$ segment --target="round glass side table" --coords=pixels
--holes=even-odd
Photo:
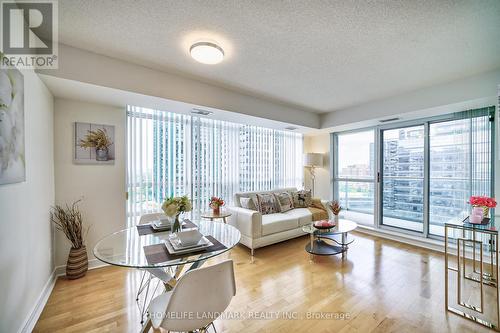
[[[227,223],[226,218],[232,215],[230,212],[221,210],[219,213],[220,214],[214,214],[213,211],[209,211],[203,212],[200,216],[202,217],[200,218],[208,219],[211,221],[213,221],[215,219],[222,219],[225,224]]]
[[[305,246],[305,250],[312,255],[331,255],[342,254],[342,259],[345,259],[349,244],[350,244],[355,240],[348,233],[356,229],[358,224],[349,220],[339,219],[338,223],[333,228],[327,229],[318,229],[314,227],[313,223],[306,225],[302,228],[303,231],[310,234],[310,242]]]

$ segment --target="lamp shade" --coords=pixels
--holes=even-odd
[[[305,155],[304,153],[304,158],[303,160],[304,166],[311,167],[322,167],[323,165],[323,154],[319,153],[306,153]]]

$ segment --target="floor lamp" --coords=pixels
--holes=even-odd
[[[324,166],[323,165],[323,154],[319,153],[308,153],[304,154],[304,166],[309,169],[310,175],[311,175],[312,187],[312,196],[316,195],[315,194],[315,168]]]

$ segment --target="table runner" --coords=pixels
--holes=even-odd
[[[152,265],[169,261],[189,256],[196,254],[200,254],[222,250],[227,249],[227,247],[211,236],[205,236],[213,245],[208,247],[204,249],[198,250],[192,252],[180,254],[170,254],[167,249],[164,243],[146,246],[143,247],[144,251],[148,264]]]
[[[140,236],[146,235],[154,233],[166,232],[170,232],[170,230],[154,230],[152,226],[149,224],[145,224],[141,225],[137,225],[137,230]],[[190,228],[197,228],[197,227],[194,223],[187,219],[183,221],[182,229]]]

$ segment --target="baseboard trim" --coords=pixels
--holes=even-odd
[[[109,266],[109,264],[107,264],[97,259],[92,259],[88,261],[88,269],[90,270],[107,266]],[[55,268],[55,274],[56,278],[61,276],[65,276],[66,270],[66,265],[60,265]]]
[[[47,281],[42,290],[42,291],[35,304],[29,313],[19,331],[21,333],[28,333],[32,332],[44,308],[53,289],[55,285],[56,279],[56,273],[55,275],[56,270],[54,269],[50,275]]]
[[[37,301],[28,315],[20,329],[18,333],[28,333],[32,332],[43,310],[54,287],[58,277],[65,276],[66,265],[62,265],[54,268],[47,281]],[[108,264],[102,262],[97,259],[90,259],[89,262],[89,270],[109,266]]]

